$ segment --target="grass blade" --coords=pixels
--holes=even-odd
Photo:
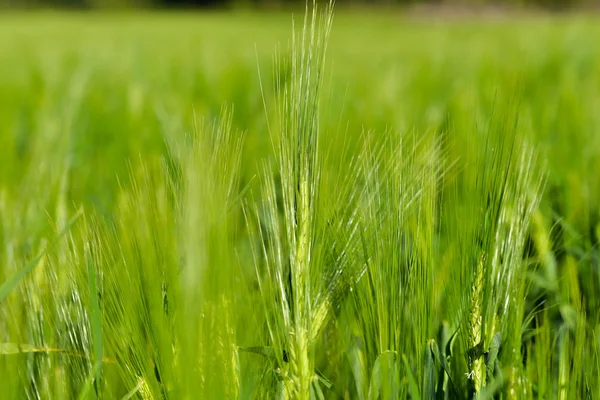
[[[409,392],[412,399],[419,400],[422,398],[420,394],[417,382],[407,358],[404,354],[402,358],[405,368],[408,380],[409,388]]]
[[[423,382],[423,393],[424,399],[433,400],[436,396],[436,390],[435,385],[436,381],[435,364],[432,350],[428,345],[425,350],[425,360]]]
[[[10,278],[4,283],[0,287],[0,302],[2,302],[8,295],[28,273],[36,267],[45,255],[45,251],[44,251],[23,268],[18,271]],[[72,217],[58,234],[56,239],[60,238],[70,231],[71,228],[75,223],[83,214],[83,210],[84,209],[80,208],[73,217]]]
[[[84,385],[78,397],[79,400],[85,400],[91,398],[89,397],[95,398],[95,392],[93,397],[92,394],[92,390],[95,385],[96,378],[99,374],[102,367],[102,362],[95,364],[86,380]]]
[[[46,253],[42,253],[33,260],[23,268],[16,273],[8,280],[0,286],[0,302],[2,302],[8,295],[18,284],[33,268],[37,266],[45,254]]]

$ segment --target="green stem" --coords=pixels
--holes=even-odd
[[[309,291],[309,265],[310,243],[310,222],[309,217],[310,209],[308,180],[304,178],[300,185],[299,204],[299,221],[296,260],[294,271],[295,283],[295,349],[294,353],[295,379],[294,397],[297,399],[304,399],[308,400],[310,396],[310,384],[311,372],[309,354],[310,309],[308,301]]]

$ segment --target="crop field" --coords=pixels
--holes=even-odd
[[[0,398],[5,399],[504,399],[600,399],[600,24],[596,15],[422,15],[334,9],[325,4],[297,12],[127,13],[72,13],[40,12],[0,14]]]

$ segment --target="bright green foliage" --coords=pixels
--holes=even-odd
[[[304,399],[598,398],[600,391],[600,276],[599,272],[600,80],[599,27],[581,16],[436,23],[393,16],[340,13],[333,24],[333,5],[309,5],[302,24],[270,65],[267,55],[289,36],[289,15],[37,15],[4,17],[0,29],[0,314],[0,367],[2,398],[195,399],[273,398]]]

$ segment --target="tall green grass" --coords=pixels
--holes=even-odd
[[[600,390],[598,240],[600,232],[596,174],[598,167],[597,77],[600,55],[584,38],[599,36],[598,28],[582,18],[494,23],[488,26],[431,25],[408,19],[401,28],[389,17],[345,15],[335,21],[332,4],[308,6],[301,27],[295,26],[288,46],[277,51],[272,66],[265,62],[262,45],[249,46],[244,35],[231,38],[221,24],[231,18],[267,42],[275,41],[258,28],[264,23],[275,38],[285,31],[277,16],[122,16],[124,41],[114,41],[101,16],[81,16],[63,26],[83,30],[78,42],[69,42],[51,26],[65,17],[31,16],[51,23],[29,33],[16,19],[1,28],[24,46],[0,38],[0,48],[25,61],[23,69],[10,62],[0,79],[0,99],[3,103],[0,168],[0,368],[4,398],[283,398],[288,399],[493,398],[597,398]],[[210,49],[230,46],[238,67]],[[170,30],[178,22],[193,34],[184,39]],[[34,44],[29,36],[49,35],[48,48]],[[221,32],[217,43],[199,33]],[[517,43],[502,51],[488,43]],[[521,54],[528,53],[528,68],[523,71]],[[198,29],[195,17],[207,25]]]

